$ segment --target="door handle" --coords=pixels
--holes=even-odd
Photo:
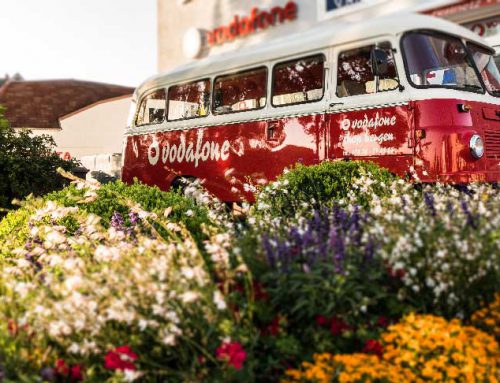
[[[329,111],[331,111],[337,106],[341,106],[345,104],[342,102],[334,102],[329,104]]]
[[[272,123],[267,125],[267,140],[275,140],[275,136],[276,124]]]

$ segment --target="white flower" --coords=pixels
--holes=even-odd
[[[193,269],[188,267],[183,267],[182,269],[181,267],[181,272],[184,277],[189,280],[193,279],[195,274]]]
[[[199,294],[195,292],[191,291],[188,291],[181,295],[181,299],[183,303],[190,303],[194,302],[199,299]]]
[[[99,245],[96,250],[95,253],[95,258],[97,261],[104,262],[117,261],[120,257],[120,253],[118,249],[114,247],[108,247],[103,245]]]
[[[62,234],[59,232],[55,230],[52,230],[48,231],[45,237],[45,241],[51,245],[57,245],[61,244],[65,242],[67,238]]]
[[[174,346],[176,343],[176,339],[174,334],[166,334],[162,339],[162,341],[165,345],[170,346]]]
[[[125,369],[123,372],[125,381],[128,382],[132,382],[139,378],[144,374],[140,372],[133,370]]]
[[[190,208],[189,210],[187,210],[185,214],[187,215],[185,216],[191,217],[195,214],[194,213]]]
[[[223,296],[219,290],[217,290],[214,292],[213,299],[214,303],[219,310],[225,310],[227,307],[226,303],[223,297]]]
[[[82,287],[84,283],[83,279],[80,276],[76,275],[75,276],[71,276],[67,278],[64,282],[64,285],[67,290],[71,292]]]
[[[73,354],[79,354],[80,352],[80,346],[76,343],[72,343],[70,347],[68,349],[69,352]]]

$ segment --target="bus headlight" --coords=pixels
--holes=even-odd
[[[484,144],[483,140],[478,134],[474,134],[471,138],[469,143],[472,156],[476,159],[480,159],[484,154]]]

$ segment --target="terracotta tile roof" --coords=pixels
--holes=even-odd
[[[135,89],[122,86],[75,80],[45,80],[43,81],[9,81],[0,87],[0,104],[6,107],[5,117],[9,120],[12,127],[25,128],[60,128],[59,118],[86,107],[99,101],[132,94]]]

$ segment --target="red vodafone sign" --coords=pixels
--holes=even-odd
[[[206,33],[208,46],[220,45],[232,41],[237,38],[253,34],[260,30],[264,30],[286,22],[296,20],[298,13],[298,4],[294,1],[290,1],[283,7],[278,6],[267,10],[259,10],[257,7],[253,8],[248,16],[235,16],[230,24],[216,28]]]

